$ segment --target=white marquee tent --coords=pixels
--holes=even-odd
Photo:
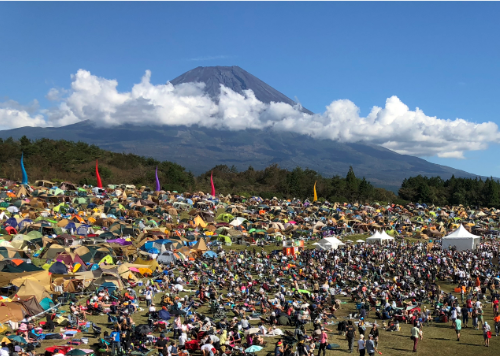
[[[390,236],[384,231],[382,231],[382,233],[378,231],[376,231],[375,234],[370,237],[366,239],[366,243],[374,244],[375,243],[380,243],[394,240],[394,238]]]
[[[480,237],[472,234],[465,229],[462,224],[458,229],[446,236],[442,238],[442,245],[443,249],[447,249],[455,245],[458,251],[471,250],[475,249],[480,241]]]
[[[314,244],[315,245],[320,249],[329,250],[335,250],[340,246],[346,245],[343,242],[338,239],[334,237],[326,237]]]

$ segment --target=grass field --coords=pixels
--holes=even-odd
[[[495,337],[494,332],[488,349],[483,346],[482,330],[474,330],[470,327],[462,331],[461,341],[457,343],[455,333],[450,322],[446,324],[434,323],[423,329],[423,340],[419,342],[417,354],[424,355],[452,356],[456,355],[465,356],[493,355],[499,353],[500,347],[500,337]],[[378,322],[380,330],[379,350],[385,355],[393,356],[408,354],[412,354],[413,342],[410,338],[410,325],[401,324],[401,332],[387,332],[381,329],[381,322]],[[331,326],[336,332],[329,333],[329,342],[339,344],[341,349],[327,350],[327,356],[332,356],[336,354],[347,353],[347,342],[344,337],[337,335],[336,326]],[[354,304],[345,299],[341,298],[345,303],[337,313],[339,320],[351,313],[355,312]],[[141,302],[140,306],[145,310],[132,315],[136,325],[147,323],[145,302]],[[102,326],[104,331],[109,329],[106,315],[88,316],[88,319]],[[493,316],[491,307],[484,302],[484,320],[493,326]],[[263,356],[270,352],[274,351],[274,344],[277,338],[265,338],[268,343],[265,349],[257,354]],[[67,340],[49,340],[42,342],[42,349],[37,349],[38,353],[50,345],[65,345]],[[445,283],[440,286],[446,292],[452,291],[455,285]],[[242,250],[247,247],[237,245],[224,248],[234,250]],[[159,305],[162,294],[154,295],[155,304]],[[373,310],[366,321],[373,322],[375,314]],[[278,248],[274,245],[264,247],[268,252]],[[208,313],[208,307],[203,307],[197,310],[202,313]],[[90,337],[90,344],[97,341],[89,334],[83,336]],[[306,331],[310,333],[312,324],[306,325]],[[75,338],[81,338],[82,334],[78,333]],[[68,310],[67,305],[61,310]],[[280,327],[284,330],[293,328]],[[78,348],[88,348],[83,345]],[[260,251],[260,246],[255,250]],[[356,348],[353,354],[357,354]],[[82,304],[86,300],[82,299]],[[426,305],[428,309],[431,305]]]

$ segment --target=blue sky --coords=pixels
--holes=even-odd
[[[349,99],[360,108],[361,115],[366,116],[373,106],[384,106],[387,98],[395,95],[413,111],[418,106],[426,115],[446,119],[462,118],[477,123],[490,121],[500,124],[496,106],[500,90],[499,3],[414,2],[406,3],[281,3],[156,3],[17,3],[0,3],[0,101],[14,100],[24,105],[36,98],[44,109],[54,104],[44,98],[50,88],[70,88],[71,75],[84,68],[96,76],[119,80],[118,91],[129,91],[147,69],[152,71],[152,84],[161,84],[197,66],[224,65],[238,65],[292,98],[297,97],[306,108],[319,113],[334,100]],[[426,157],[430,161],[484,175],[500,176],[500,163],[496,162],[499,145],[490,142],[489,149],[465,152],[465,159]]]

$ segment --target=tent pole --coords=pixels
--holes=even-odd
[[[62,303],[58,303],[58,304],[46,310],[45,311],[28,318],[29,322],[30,321],[46,313],[47,313],[53,309],[57,309],[61,304]]]

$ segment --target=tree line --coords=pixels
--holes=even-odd
[[[455,205],[462,204],[465,206],[475,206],[500,207],[500,182],[491,177],[483,180],[482,178],[457,178],[453,175],[450,179],[444,180],[439,177],[425,177],[420,175],[415,177],[411,177],[404,180],[398,193],[401,198],[409,201],[416,202],[439,205]]]
[[[233,166],[219,165],[197,177],[178,164],[130,154],[110,152],[93,145],[82,142],[44,139],[30,140],[24,136],[18,140],[10,138],[4,140],[0,139],[0,177],[18,181],[21,181],[20,156],[24,152],[24,164],[31,182],[42,179],[58,182],[67,181],[80,184],[96,185],[95,168],[95,160],[99,160],[99,172],[104,184],[133,184],[137,186],[155,187],[155,170],[158,166],[158,174],[162,189],[181,192],[210,191],[210,177],[212,173],[217,193],[250,196],[309,199],[313,199],[313,188],[315,184],[319,201],[327,200],[331,202],[388,202],[404,204],[408,202],[418,202],[430,204],[447,205],[457,204],[500,207],[500,183],[492,178],[485,179],[457,178],[453,177],[445,181],[438,177],[412,177],[404,180],[398,194],[382,188],[375,187],[363,177],[358,178],[351,166],[345,177],[340,176],[326,177],[315,171],[298,167],[292,170],[286,170],[274,164],[262,170],[256,170],[251,166],[241,172]]]

